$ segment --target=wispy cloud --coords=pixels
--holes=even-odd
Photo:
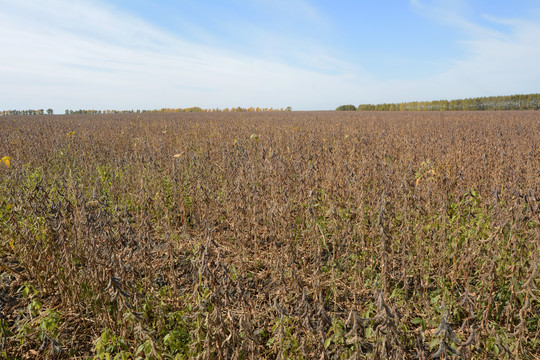
[[[66,108],[120,109],[199,106],[204,107],[257,106],[292,106],[296,109],[330,109],[345,103],[386,102],[532,92],[538,92],[540,50],[537,45],[540,34],[540,21],[485,17],[482,24],[463,16],[459,7],[439,6],[431,1],[429,6],[418,0],[410,1],[417,12],[434,19],[446,18],[446,26],[459,30],[465,55],[451,59],[450,65],[438,74],[405,81],[398,77],[383,81],[376,74],[368,74],[360,64],[344,61],[333,55],[332,48],[324,43],[302,44],[302,34],[295,38],[287,34],[262,28],[248,22],[241,24],[242,28],[255,34],[273,56],[253,55],[225,47],[196,43],[103,2],[83,0],[46,0],[27,2],[11,0],[0,0],[0,48],[2,52],[0,59],[0,109],[19,108],[53,107],[57,113]],[[273,2],[261,0],[256,4],[266,11],[289,11],[287,16],[295,16],[299,10],[308,14],[304,21],[312,27],[319,21],[324,25],[325,15],[306,0],[297,0],[291,4],[292,10],[271,9]],[[325,26],[331,29],[331,20]],[[389,52],[388,56],[400,56]]]
[[[536,45],[540,35],[540,17],[538,21],[498,18],[485,13],[482,17],[487,23],[480,24],[463,15],[463,9],[466,5],[465,1],[449,2],[434,1],[429,6],[418,0],[411,0],[411,4],[424,15],[453,27],[460,31],[462,39],[460,43],[465,49],[465,57],[453,59],[453,66],[440,74],[424,81],[426,90],[433,89],[431,94],[439,94],[443,97],[460,97],[535,92],[539,92],[540,70],[537,65],[540,60],[540,48]],[[494,26],[504,24],[504,28]]]
[[[417,12],[424,16],[432,19],[438,23],[453,27],[459,30],[465,35],[469,37],[493,37],[497,38],[505,35],[504,34],[488,27],[482,26],[469,19],[465,16],[467,5],[467,1],[463,0],[446,1],[438,0],[432,1],[410,0],[410,3]]]
[[[30,3],[2,0],[0,4],[9,11],[0,16],[0,45],[4,54],[0,59],[0,70],[4,79],[14,86],[17,91],[3,87],[1,91],[1,108],[10,106],[23,107],[52,104],[59,110],[63,107],[86,107],[143,108],[165,106],[213,106],[250,105],[283,106],[293,103],[300,107],[314,106],[307,100],[316,96],[329,98],[319,106],[333,106],[330,87],[346,89],[339,85],[348,65],[329,59],[321,67],[332,64],[333,76],[313,70],[305,70],[281,63],[232,53],[191,43],[113,8],[84,1],[70,1],[50,0]]]

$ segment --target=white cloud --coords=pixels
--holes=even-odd
[[[397,79],[383,82],[368,74],[359,65],[345,62],[328,55],[329,51],[318,44],[300,49],[295,54],[297,67],[289,65],[279,58],[262,59],[195,44],[100,2],[49,0],[26,2],[11,0],[0,0],[0,48],[2,52],[0,59],[0,109],[54,108],[57,113],[67,109],[150,109],[164,107],[292,106],[296,109],[330,109],[345,103],[386,102],[534,92],[538,92],[540,49],[535,45],[540,36],[540,23],[503,19],[510,31],[505,33],[477,25],[454,12],[452,26],[467,30],[470,34],[462,43],[468,52],[467,57],[454,60],[453,66],[437,76],[409,81]],[[308,2],[298,1],[297,6],[308,6]],[[315,12],[311,15],[316,18],[321,15]],[[417,0],[415,6],[423,6]]]
[[[464,38],[461,43],[466,50],[466,56],[459,59],[454,59],[453,66],[437,76],[423,81],[423,90],[437,96],[433,98],[455,98],[523,93],[539,92],[540,76],[540,69],[537,65],[540,61],[540,49],[537,44],[540,37],[540,18],[537,22],[521,20],[496,18],[488,15],[482,17],[488,21],[488,25],[480,25],[470,20],[459,12],[464,6],[463,1],[444,5],[427,6],[417,0],[411,0],[412,4],[426,16],[441,21],[461,31]],[[491,28],[489,24],[505,25],[504,30]]]
[[[56,113],[66,108],[144,108],[198,106],[206,107],[244,105],[314,107],[334,106],[336,88],[341,92],[351,90],[351,84],[343,86],[343,64],[334,63],[332,68],[337,75],[328,75],[312,70],[304,70],[276,62],[232,54],[187,42],[136,18],[119,12],[112,8],[81,1],[44,0],[27,3],[12,1],[0,1],[0,5],[6,10],[0,18],[0,46],[4,54],[0,59],[0,71],[5,84],[0,91],[1,108],[25,108],[54,106]]]
[[[470,20],[463,14],[467,12],[467,0],[457,0],[449,1],[439,0],[423,2],[419,0],[409,0],[414,9],[423,16],[430,18],[439,24],[446,25],[458,30],[470,37],[493,37],[497,38],[503,36],[503,34],[495,30],[478,24]]]

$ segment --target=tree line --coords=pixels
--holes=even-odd
[[[46,114],[51,115],[53,114],[53,109],[48,108],[46,111],[43,109],[38,109],[18,110],[4,110],[0,111],[0,116],[19,115],[42,115]]]
[[[338,111],[430,111],[470,111],[493,110],[536,110],[540,109],[540,94],[529,94],[525,95],[492,96],[452,100],[420,101],[396,103],[370,104],[362,104],[357,107],[353,105],[342,105],[335,109]]]
[[[149,110],[71,110],[67,109],[64,114],[114,114],[137,113],[170,113],[193,112],[257,112],[288,111],[293,110],[289,107],[285,109],[281,108],[282,109],[264,108],[254,107],[244,108],[240,107],[232,108],[226,108],[222,109],[218,108],[205,109],[198,107],[191,107],[187,108],[165,108]]]
[[[179,108],[165,108],[149,110],[104,110],[82,109],[77,110],[65,109],[65,115],[80,114],[115,114],[138,113],[168,113],[191,112],[263,112],[286,111],[292,111],[292,109],[289,105],[287,108],[279,108],[279,109],[260,107],[252,107],[246,108],[240,107],[226,108],[222,109],[218,108],[204,109],[199,107]],[[53,115],[53,109],[47,109],[46,112],[42,109],[35,110],[31,109],[29,110],[6,110],[0,111],[0,116],[21,115],[44,115],[45,113],[49,115]]]

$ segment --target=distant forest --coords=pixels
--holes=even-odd
[[[353,105],[341,105],[335,110],[342,111],[349,111],[353,110],[360,111],[469,111],[492,110],[536,110],[540,109],[540,94],[530,94],[526,95],[520,95],[498,96],[471,98],[454,100],[418,101],[412,102],[375,104],[364,104],[357,107]]]
[[[190,112],[263,112],[286,111],[292,111],[292,109],[289,105],[286,109],[282,108],[277,109],[271,108],[255,107],[244,108],[240,107],[219,109],[221,108],[203,109],[199,107],[181,108],[166,108],[150,110],[103,110],[83,109],[75,110],[65,109],[65,115],[82,114],[115,114],[138,113],[167,113]],[[47,109],[46,113],[43,109],[29,109],[27,110],[4,110],[0,111],[0,116],[23,115],[42,115],[46,114],[51,115],[53,114],[53,109]]]

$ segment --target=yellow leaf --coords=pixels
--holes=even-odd
[[[9,244],[12,250],[15,250],[14,245],[14,240],[12,237],[9,242]]]
[[[74,131],[70,131],[70,132],[66,134],[66,138],[67,137],[71,138],[76,132]]]
[[[10,162],[13,159],[9,156],[5,156],[0,159],[9,169],[11,167]]]

